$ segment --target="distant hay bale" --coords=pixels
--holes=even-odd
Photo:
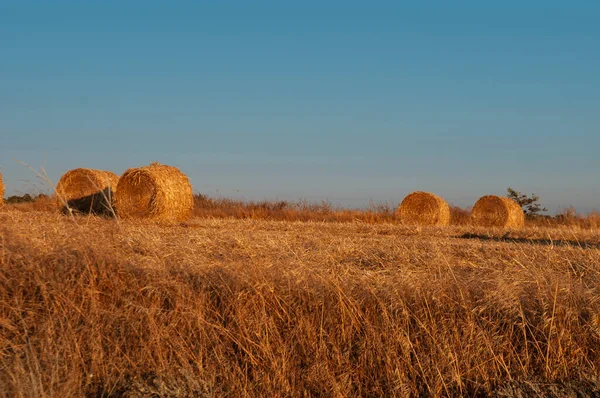
[[[157,163],[153,163],[149,166],[128,169],[120,178],[117,186],[116,201],[116,208],[120,218],[142,218],[160,221],[185,221],[190,217],[194,204],[192,187],[187,176],[177,168]]]
[[[435,194],[417,191],[410,194],[404,198],[397,211],[403,223],[425,225],[436,225],[440,226],[449,224],[450,220],[450,210],[448,205],[445,200]]]
[[[472,210],[472,219],[475,224],[480,226],[491,227],[520,228],[524,226],[524,213],[522,209],[514,200],[504,197],[492,195],[488,195],[479,199],[475,204]]]
[[[72,210],[84,213],[101,214],[109,215],[113,200],[118,179],[117,175],[109,171],[98,170],[82,168],[78,168],[67,172],[62,176],[57,185],[56,191],[57,197],[56,199],[63,212],[67,211],[65,204]]]
[[[4,195],[5,191],[3,183],[2,175],[0,172],[0,206],[2,206],[4,202]]]

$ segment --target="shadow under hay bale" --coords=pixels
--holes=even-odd
[[[520,206],[514,201],[508,198],[492,195],[488,195],[479,199],[475,204],[472,210],[472,220],[475,225],[487,227],[522,228],[525,220],[524,213]]]
[[[192,187],[187,176],[177,168],[157,163],[153,163],[149,166],[128,169],[119,179],[116,192],[115,205],[120,218],[139,218],[170,222],[183,222],[191,216],[194,204]]]
[[[112,209],[114,196],[118,180],[116,174],[108,171],[78,168],[70,171],[64,174],[57,185],[56,192],[57,196],[56,199],[62,212],[68,214],[70,210],[78,212],[100,215],[113,215]]]
[[[450,221],[450,209],[445,200],[435,194],[420,191],[412,193],[405,197],[397,210],[397,214],[403,223],[409,224],[428,225],[438,225],[436,226],[448,225]]]
[[[67,200],[68,209],[66,205],[61,207],[61,212],[64,214],[69,214],[69,208],[73,211],[98,215],[112,215],[112,212],[108,203],[112,201],[113,192],[109,187],[100,192],[80,198]]]
[[[465,233],[455,237],[461,239],[467,239],[484,241],[495,242],[502,242],[547,246],[562,246],[584,249],[600,249],[600,243],[584,241],[560,239],[529,238],[521,237],[511,237],[506,234],[503,236],[493,236],[481,234],[469,233]]]

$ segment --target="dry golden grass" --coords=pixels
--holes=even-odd
[[[564,209],[553,217],[549,216],[542,216],[527,220],[527,224],[545,227],[558,227],[562,226],[577,227],[587,229],[600,229],[600,211],[592,211],[586,215],[578,214],[574,207],[570,206],[569,208]]]
[[[8,396],[299,396],[510,396],[598,394],[600,358],[600,231],[577,228],[529,228],[508,234],[505,230],[468,227],[410,227],[384,222],[311,222],[194,218],[188,224],[168,227],[141,222],[82,217],[70,218],[47,212],[23,212],[11,207],[0,212],[0,395]]]
[[[300,201],[296,202],[282,201],[262,201],[258,202],[252,201],[236,200],[228,198],[211,198],[197,193],[194,197],[194,217],[201,218],[232,219],[246,219],[280,221],[303,221],[326,222],[354,222],[359,221],[369,223],[400,222],[388,204],[372,204],[368,209],[360,210],[335,207],[330,202],[316,202]]]

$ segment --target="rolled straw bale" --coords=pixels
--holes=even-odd
[[[120,178],[117,186],[116,203],[117,212],[121,218],[142,218],[160,221],[184,221],[189,218],[193,209],[193,192],[188,177],[177,168],[157,163],[153,163],[149,166],[128,169]]]
[[[70,209],[85,213],[102,214],[111,214],[111,209],[118,179],[117,175],[109,171],[98,170],[82,168],[78,168],[67,172],[62,176],[57,185],[56,191],[57,197],[56,199],[62,211],[67,211],[65,204],[66,203]]]
[[[480,226],[491,227],[520,228],[524,226],[524,213],[522,209],[514,200],[504,197],[492,195],[487,195],[479,199],[475,204],[472,210],[472,219],[475,224]]]
[[[2,206],[4,202],[4,195],[5,191],[2,178],[2,174],[0,172],[0,206]]]
[[[444,199],[432,193],[418,191],[412,193],[405,197],[397,210],[399,216],[403,223],[425,225],[448,225],[450,221],[450,210],[448,205]]]

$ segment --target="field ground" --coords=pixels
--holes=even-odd
[[[485,230],[469,226],[418,228],[386,222],[313,222],[195,218],[185,225],[163,226],[90,217],[71,218],[50,212],[20,211],[6,207],[0,214],[0,395],[15,396],[274,396],[568,396],[600,394],[600,231],[591,229],[529,227],[522,231]]]

